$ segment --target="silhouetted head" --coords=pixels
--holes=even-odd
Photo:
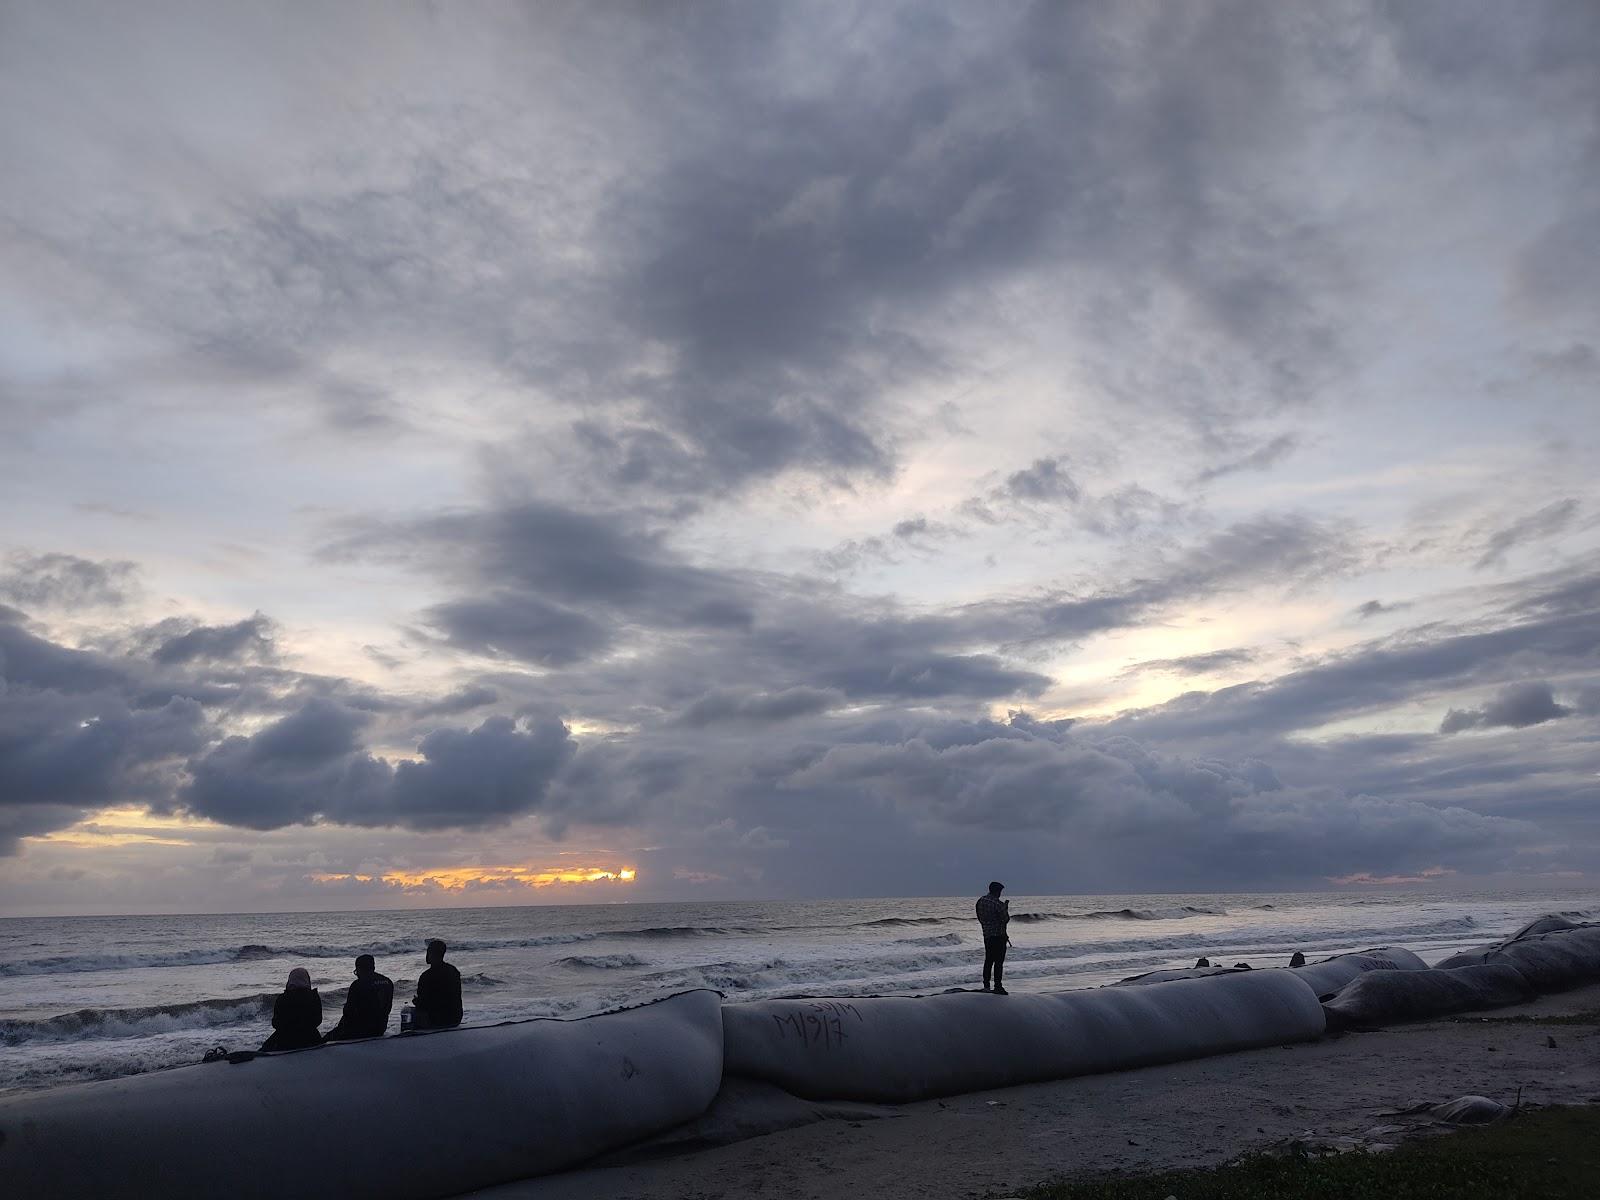
[[[1004,890],[1005,885],[997,881],[991,881],[988,887],[989,895],[998,897],[1000,893]]]
[[[375,973],[375,958],[369,954],[361,954],[355,960],[355,971],[358,976]]]
[[[1303,952],[1297,951],[1293,955],[1289,964],[1291,968],[1297,968],[1305,965],[1306,961]]]
[[[446,943],[439,939],[432,939],[427,943],[425,957],[428,964],[436,964],[444,959],[447,949]]]
[[[302,989],[310,989],[312,985],[308,970],[302,967],[297,967],[290,971],[286,985],[286,990],[301,988]]]

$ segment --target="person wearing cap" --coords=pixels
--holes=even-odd
[[[274,1032],[261,1047],[262,1051],[285,1051],[319,1045],[322,1041],[319,1029],[322,1019],[321,996],[312,985],[308,971],[298,966],[289,973],[285,989],[274,1001],[272,1021]]]
[[[999,881],[990,882],[988,893],[976,901],[976,914],[982,930],[985,954],[983,966],[983,991],[1001,995],[1008,995],[1002,983],[1003,966],[1008,944],[1007,927],[1010,919],[1009,901],[999,898],[1005,885]]]
[[[414,1029],[441,1029],[459,1026],[463,1015],[460,972],[452,965],[444,961],[447,948],[443,940],[433,939],[426,944],[426,960],[429,965],[419,978],[414,999]]]
[[[394,986],[392,980],[376,971],[374,957],[363,953],[355,959],[355,980],[350,985],[340,1021],[323,1039],[329,1041],[382,1037],[386,1032],[393,1001]]]

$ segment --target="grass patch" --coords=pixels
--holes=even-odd
[[[1600,1175],[1600,1107],[1574,1107],[1525,1111],[1502,1125],[1413,1141],[1385,1154],[1351,1153],[1328,1157],[1254,1155],[1222,1167],[1133,1176],[1117,1175],[1049,1183],[1023,1193],[1030,1200],[1191,1200],[1356,1200],[1363,1197],[1386,1200],[1593,1200]]]
[[[1600,1025],[1600,1010],[1590,1010],[1571,1014],[1545,1016],[1520,1015],[1497,1017],[1460,1016],[1449,1018],[1455,1023],[1478,1024],[1494,1024],[1559,1025]]]

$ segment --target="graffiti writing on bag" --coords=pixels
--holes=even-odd
[[[842,1044],[848,1038],[847,1023],[851,1017],[859,1023],[864,1020],[855,1005],[833,1001],[827,1001],[807,1005],[808,1011],[772,1015],[781,1038],[796,1037],[805,1048],[817,1047],[828,1049]]]

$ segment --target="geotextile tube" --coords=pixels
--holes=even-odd
[[[1590,925],[1567,930],[1540,934],[1519,938],[1486,955],[1487,963],[1503,963],[1515,966],[1539,992],[1559,991],[1600,979],[1600,926]]]
[[[452,1195],[564,1168],[697,1117],[710,1105],[722,1082],[721,996],[698,990],[625,1011],[574,1020],[538,1020],[322,1046],[235,1063],[219,1062],[0,1098],[0,1195],[8,1197],[193,1197],[383,1196],[386,1200],[419,1200]]]
[[[1323,1004],[1331,1027],[1371,1027],[1461,1012],[1490,1009],[1532,1000],[1537,992],[1519,970],[1507,964],[1482,964],[1449,969],[1407,970],[1377,970],[1361,974]]]
[[[917,998],[898,997],[789,999],[730,1004],[723,1009],[726,1073],[765,1080],[807,1099],[899,1103],[966,1092],[1170,1062],[1245,1049],[1315,1039],[1325,1031],[1325,1017],[1314,992],[1290,971],[1259,971],[1133,987],[1044,994],[960,992]]]
[[[1367,972],[1377,970],[1397,970],[1402,971],[1425,970],[1428,964],[1410,950],[1398,947],[1384,947],[1360,952],[1342,954],[1297,968],[1287,968],[1306,983],[1320,997],[1337,993],[1353,980]]]

